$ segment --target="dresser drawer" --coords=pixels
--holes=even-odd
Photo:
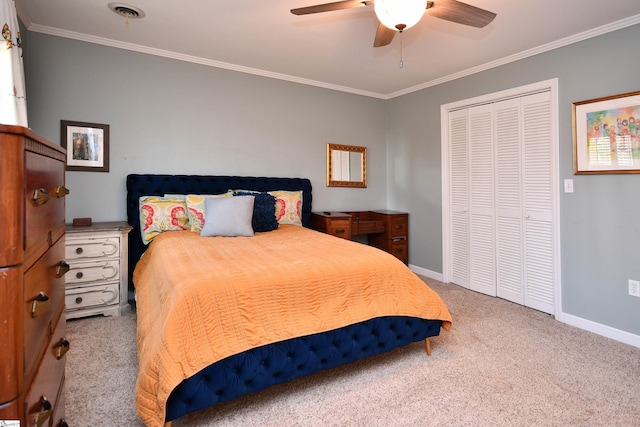
[[[62,396],[61,389],[63,385],[64,371],[66,359],[66,352],[61,349],[61,342],[64,338],[65,328],[65,319],[63,312],[59,319],[51,340],[45,353],[35,378],[25,398],[26,417],[29,421],[27,426],[40,425],[48,425],[55,412],[60,416],[61,411],[57,411],[58,399]],[[40,422],[45,421],[41,424],[37,424],[36,421]]]
[[[108,261],[90,262],[69,262],[70,270],[66,275],[66,282],[67,286],[86,283],[110,281],[119,280],[120,270],[119,260],[106,260]]]
[[[67,289],[65,298],[66,310],[71,311],[77,309],[117,304],[119,301],[119,283],[112,283],[110,284],[89,286]]]
[[[65,233],[65,200],[64,195],[55,190],[64,186],[64,165],[58,160],[34,153],[28,151],[25,155],[25,238],[25,266],[29,266],[43,254],[55,242]],[[37,197],[39,202],[34,202]]]
[[[25,373],[28,377],[39,360],[46,344],[51,336],[55,322],[63,311],[64,305],[65,283],[64,276],[57,277],[57,268],[64,259],[64,239],[60,239],[44,256],[24,274],[24,346]]]
[[[112,238],[90,239],[92,238],[78,239],[67,237],[65,252],[66,261],[78,260],[82,260],[94,258],[100,258],[119,257],[120,251],[120,238]]]

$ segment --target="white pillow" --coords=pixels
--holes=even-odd
[[[200,234],[202,236],[224,236],[228,237],[243,236],[253,236],[252,220],[254,201],[254,196],[248,195],[246,196],[241,196],[221,198],[209,198],[205,200],[205,207],[206,215],[204,225]]]

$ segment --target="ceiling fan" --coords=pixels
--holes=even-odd
[[[455,0],[435,0],[431,1],[419,0],[361,0],[344,0],[335,2],[291,9],[291,13],[295,15],[302,15],[326,12],[374,5],[376,14],[380,22],[378,26],[374,40],[374,47],[380,47],[390,44],[397,32],[401,32],[415,24],[420,20],[424,13],[445,20],[479,28],[486,26],[496,17],[495,13]],[[396,15],[394,6],[407,6],[414,9],[408,12],[411,16],[406,18],[401,15]]]

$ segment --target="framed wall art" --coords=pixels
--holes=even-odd
[[[574,174],[621,174],[640,173],[640,91],[617,95],[572,103],[573,135]]]
[[[67,149],[67,154],[66,171],[74,171],[109,172],[109,125],[103,124],[80,122],[61,120],[61,146]]]

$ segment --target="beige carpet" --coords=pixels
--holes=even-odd
[[[191,426],[597,426],[640,426],[640,349],[620,343],[558,322],[546,314],[450,285],[424,279],[447,303],[454,319],[453,329],[432,340],[432,356],[427,358],[423,343],[416,343],[395,351],[294,381],[187,416],[173,423],[174,427]],[[132,402],[137,372],[135,338],[135,313],[118,318],[97,317],[68,321],[67,336],[71,343],[66,372],[66,420],[73,427],[124,426],[142,426]]]

